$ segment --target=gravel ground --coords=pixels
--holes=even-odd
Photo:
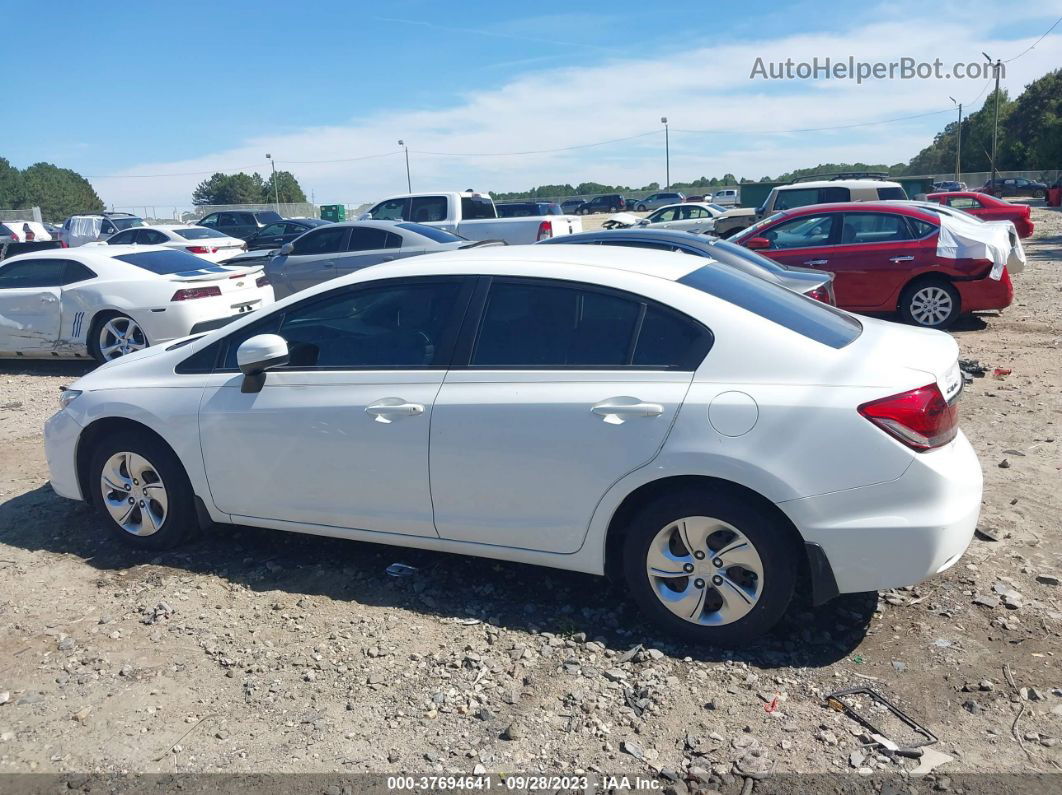
[[[920,760],[889,758],[865,749],[863,728],[823,704],[823,695],[843,687],[874,686],[941,738],[934,749],[950,757],[931,774],[938,790],[970,773],[1062,770],[1062,705],[1059,517],[1062,513],[1058,424],[1062,410],[1062,213],[1037,207],[1028,268],[1016,281],[1017,301],[1007,311],[967,320],[954,331],[965,358],[979,360],[989,371],[966,388],[962,424],[980,456],[987,480],[980,529],[965,558],[947,573],[910,589],[844,597],[814,612],[796,604],[778,631],[754,648],[730,652],[682,645],[648,627],[620,590],[597,578],[510,564],[247,528],[221,527],[184,549],[153,558],[141,557],[107,538],[87,507],[54,497],[48,485],[40,425],[55,408],[57,388],[87,370],[85,363],[0,363],[0,772],[261,772],[624,771],[652,776],[676,791],[740,788],[767,772],[875,774],[913,771]],[[904,728],[860,699],[860,707],[897,740]],[[417,567],[407,578],[389,577],[384,568],[397,560]]]

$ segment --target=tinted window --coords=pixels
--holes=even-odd
[[[521,217],[529,217],[537,214],[537,205],[529,203],[521,203],[517,204],[500,204],[496,205],[498,217],[504,218]]]
[[[147,245],[158,245],[166,242],[170,239],[165,235],[157,230],[145,229],[140,229],[135,231],[135,235],[134,239],[136,243]]]
[[[409,215],[408,210],[409,204],[409,200],[400,198],[386,201],[375,206],[370,212],[371,215],[374,220],[405,220]]]
[[[678,282],[719,298],[810,339],[834,348],[842,348],[860,336],[863,327],[855,318],[817,301],[782,287],[732,269],[706,266],[682,277]]]
[[[884,200],[905,200],[908,198],[904,190],[898,187],[879,187],[877,191],[879,199]]]
[[[259,233],[259,237],[265,237],[280,236],[285,234],[285,229],[290,227],[293,225],[281,223],[272,223],[262,229]]]
[[[140,218],[135,217],[133,218],[124,218],[110,219],[116,229],[122,230],[137,227],[142,227],[146,225],[144,221]]]
[[[191,228],[175,230],[175,234],[183,238],[191,240],[214,238],[221,238],[226,236],[224,234],[216,230],[200,227],[193,227]]]
[[[274,314],[259,323],[255,323],[226,338],[227,350],[223,360],[224,369],[236,369],[236,350],[242,341],[257,334],[277,333],[288,342],[290,355],[289,368],[301,369],[310,368],[417,368],[448,364],[453,342],[448,331],[462,285],[456,278],[343,289],[325,297],[294,305],[285,312]]]
[[[112,245],[119,245],[130,244],[134,242],[134,236],[136,233],[135,229],[130,231],[126,231],[116,234],[109,238],[107,242]]]
[[[851,199],[850,189],[841,187],[827,187],[820,190],[819,203],[842,202],[846,202]]]
[[[474,197],[462,197],[461,202],[463,220],[469,220],[495,218],[497,214],[492,200],[488,198]],[[419,220],[415,217],[410,220],[416,221]]]
[[[383,229],[367,227],[355,227],[350,230],[350,237],[347,247],[347,251],[364,251],[399,247],[401,242],[398,236]]]
[[[208,227],[212,227],[216,226],[218,222],[218,218],[217,214],[210,214],[199,221],[198,224],[204,226]]]
[[[432,227],[411,223],[398,223],[396,227],[428,238],[438,243],[448,243],[464,241],[465,238],[449,232]]]
[[[238,213],[220,213],[218,223],[219,226],[233,226],[244,225],[245,221]]]
[[[711,334],[696,322],[635,296],[551,283],[521,282],[496,281],[489,294],[471,360],[471,366],[504,368],[513,367],[625,367],[633,365],[658,368],[694,369],[710,348]]]
[[[162,251],[149,251],[127,254],[115,255],[113,258],[160,275],[165,275],[184,272],[197,271],[208,265],[203,259],[181,250],[173,249]]]
[[[106,235],[112,234],[116,232],[117,228],[113,223],[106,219],[101,222],[101,234]]]
[[[448,204],[446,196],[426,196],[411,198],[410,216],[409,220],[419,223],[446,221],[447,217]]]
[[[774,210],[779,210],[790,209],[809,205],[819,203],[819,190],[815,188],[808,188],[806,189],[799,189],[779,190],[775,201]]]
[[[913,230],[915,238],[920,238],[925,237],[937,231],[937,227],[929,222],[914,218],[907,218],[908,222]]]
[[[779,224],[771,229],[761,232],[760,236],[770,241],[772,249],[784,249],[828,245],[834,216],[828,213],[820,215],[802,216]]]
[[[903,216],[896,214],[874,213],[845,213],[843,217],[840,240],[841,244],[863,244],[911,240],[911,234]]]
[[[293,254],[298,255],[307,255],[336,253],[345,249],[346,238],[350,227],[333,227],[319,229],[304,235],[297,240],[294,245]]]
[[[54,259],[36,259],[10,263],[0,267],[0,289],[35,288],[60,286],[64,284],[65,276],[66,260]]]
[[[95,278],[97,274],[81,263],[71,260],[67,260],[64,276],[63,285],[72,284],[90,279]]]

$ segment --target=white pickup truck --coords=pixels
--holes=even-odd
[[[582,232],[582,221],[574,216],[559,215],[507,218],[499,218],[493,201],[489,194],[466,191],[410,194],[392,197],[378,203],[367,212],[360,215],[358,220],[402,220],[439,228],[475,241],[500,240],[512,245],[534,243],[540,240]]]

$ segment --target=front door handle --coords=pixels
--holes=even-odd
[[[393,417],[412,416],[423,414],[425,405],[408,402],[401,398],[384,398],[365,406],[365,412],[373,417],[375,422],[392,423]]]
[[[891,257],[890,261],[894,263],[910,261],[914,260],[914,256],[898,256],[896,257]]]
[[[827,259],[818,259],[814,260],[810,260],[803,262],[804,265],[813,267],[826,265],[828,261]]]
[[[638,417],[652,417],[661,415],[665,408],[659,403],[642,402],[638,398],[628,397],[616,397],[607,399],[593,405],[591,411],[603,418],[606,423],[613,424],[622,424],[627,418]]]

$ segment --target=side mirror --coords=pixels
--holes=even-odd
[[[266,371],[287,364],[289,360],[289,351],[287,342],[280,335],[270,334],[262,334],[247,339],[237,348],[237,364],[244,376],[241,392],[248,393],[258,393],[264,385]]]
[[[280,247],[277,252],[276,252],[278,256],[286,256],[292,254],[294,247],[292,242],[287,242]]]
[[[770,241],[762,237],[754,237],[743,243],[746,248],[755,250],[760,249],[766,249],[770,248]]]

